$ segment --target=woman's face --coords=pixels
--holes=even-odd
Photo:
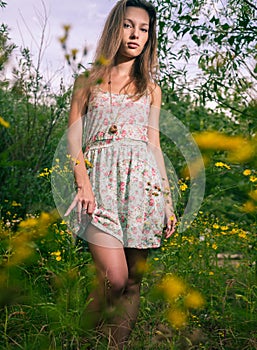
[[[148,39],[149,34],[149,21],[150,21],[148,13],[144,9],[135,7],[127,7],[125,15],[125,19],[123,25],[123,36],[121,45],[118,54],[124,57],[130,58],[134,58],[141,54]]]

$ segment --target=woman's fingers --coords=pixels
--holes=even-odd
[[[75,197],[73,201],[65,213],[64,216],[68,216],[71,212],[77,205],[77,198]]]
[[[174,233],[175,229],[175,227],[177,220],[174,214],[170,216],[167,221],[166,232],[166,236],[164,237],[168,238]]]
[[[87,213],[90,215],[94,212],[96,204],[95,206],[95,202],[90,201],[88,204],[87,209]]]
[[[64,216],[68,216],[71,212],[73,210],[76,208],[78,221],[80,224],[81,220],[81,215],[89,214],[90,215],[94,212],[96,205],[94,200],[82,199],[78,198],[78,196],[76,196],[71,204],[65,213]]]

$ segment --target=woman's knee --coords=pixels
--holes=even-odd
[[[128,277],[127,273],[123,273],[123,274],[111,271],[105,275],[105,284],[107,289],[110,290],[111,293],[113,293],[117,295],[122,294],[126,288],[128,283]]]

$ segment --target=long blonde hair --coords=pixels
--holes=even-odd
[[[148,40],[142,52],[135,60],[132,67],[131,75],[131,79],[126,86],[133,82],[135,87],[135,93],[136,99],[139,98],[145,94],[149,88],[151,82],[155,80],[158,66],[157,53],[156,20],[156,11],[152,4],[144,0],[119,0],[111,11],[107,19],[97,47],[93,64],[89,72],[87,72],[86,86],[84,87],[85,103],[87,105],[92,86],[101,83],[111,68],[115,63],[115,59],[122,41],[124,20],[125,16],[126,8],[130,6],[144,9],[148,14],[150,19],[149,28]]]

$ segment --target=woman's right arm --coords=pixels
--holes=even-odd
[[[74,208],[77,208],[78,220],[80,223],[82,210],[85,213],[92,214],[95,208],[95,199],[87,171],[83,154],[82,147],[83,119],[82,118],[86,110],[85,101],[85,93],[84,95],[86,80],[85,76],[81,76],[76,79],[74,86],[70,109],[68,126],[69,126],[67,135],[68,141],[68,150],[72,160],[75,180],[77,187],[77,193],[73,201],[66,212],[65,216],[69,215]]]

